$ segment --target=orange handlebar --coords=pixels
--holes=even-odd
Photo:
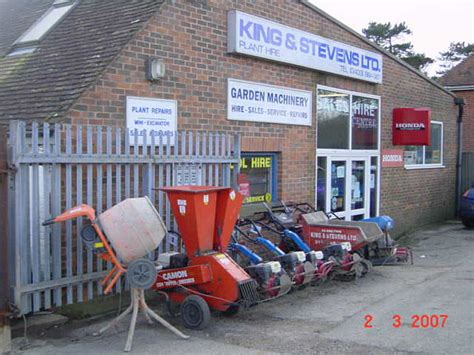
[[[100,229],[96,224],[92,224],[107,252],[101,254],[100,257],[105,260],[111,262],[114,266],[104,278],[101,282],[102,285],[106,285],[104,293],[108,294],[116,283],[121,275],[125,272],[125,268],[120,263],[102,231]],[[61,222],[80,217],[87,217],[92,222],[95,220],[96,216],[95,210],[87,204],[82,204],[72,208],[53,218],[44,221],[41,225],[45,226],[56,223]]]
[[[53,218],[44,221],[41,225],[45,226],[60,222],[64,222],[64,221],[80,217],[87,217],[89,220],[94,221],[96,216],[94,209],[88,205],[84,204],[80,205],[72,208]]]

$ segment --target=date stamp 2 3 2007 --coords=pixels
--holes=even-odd
[[[444,328],[447,322],[448,316],[447,314],[434,314],[430,315],[426,314],[418,315],[419,314],[414,314],[410,317],[412,322],[408,324],[410,328],[414,328],[429,329]],[[365,323],[364,321],[363,327],[367,329],[374,328],[373,322],[375,318],[370,314],[366,314],[364,317]],[[403,323],[402,316],[398,314],[392,316],[392,328],[401,328]]]

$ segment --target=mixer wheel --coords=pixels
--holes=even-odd
[[[155,264],[151,261],[147,259],[136,259],[129,263],[127,270],[127,278],[129,283],[132,288],[143,289],[147,289],[151,287],[154,283],[157,276],[157,272]]]
[[[181,315],[183,322],[184,326],[191,329],[202,329],[206,328],[210,320],[211,316],[209,307],[206,301],[202,297],[195,295],[190,295],[186,297],[181,306]]]

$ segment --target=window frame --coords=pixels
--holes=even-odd
[[[354,91],[335,88],[323,85],[316,85],[316,128],[318,131],[318,120],[319,120],[317,111],[318,97],[319,90],[326,90],[349,95],[349,142],[348,149],[319,148],[316,143],[316,147],[318,155],[345,154],[349,154],[353,153],[363,155],[376,155],[380,153],[381,137],[381,96]],[[352,148],[352,136],[353,100],[353,96],[357,96],[366,98],[377,99],[378,101],[378,112],[377,123],[378,127],[377,138],[377,148],[366,150]]]
[[[278,154],[274,152],[264,152],[261,151],[257,152],[241,152],[240,156],[241,158],[246,157],[263,157],[267,156],[271,157],[272,161],[272,166],[270,170],[271,176],[271,186],[272,202],[278,201]],[[254,204],[257,202],[249,202],[244,204],[248,205]]]
[[[440,156],[440,163],[425,163],[426,157],[426,146],[422,146],[423,153],[422,157],[423,162],[420,164],[406,164],[404,161],[404,167],[406,170],[427,169],[441,168],[445,168],[444,163],[444,122],[440,121],[433,121],[433,119],[430,123],[430,130],[432,124],[437,124],[441,126],[441,140],[440,145],[441,149]]]
[[[349,143],[349,149],[336,149],[318,148],[316,141],[316,159],[315,170],[316,182],[314,188],[315,195],[314,204],[317,205],[317,186],[318,168],[317,159],[320,158],[332,159],[343,158],[347,159],[368,158],[369,162],[369,166],[372,166],[372,158],[376,159],[376,178],[375,182],[376,186],[375,197],[376,202],[375,209],[375,215],[380,215],[381,185],[381,178],[382,174],[381,159],[380,155],[381,151],[382,117],[381,107],[382,107],[382,96],[355,91],[340,89],[324,85],[316,85],[316,105],[318,101],[318,94],[319,90],[327,90],[339,93],[348,94],[350,97],[349,107],[350,111],[349,120],[350,118]],[[370,150],[352,149],[352,96],[356,96],[377,99],[378,101],[378,122],[377,145],[377,149]],[[316,130],[318,130],[318,126],[317,123],[319,119],[316,106]],[[326,175],[326,186],[329,186],[329,174]],[[370,214],[370,205],[369,207],[369,216]]]

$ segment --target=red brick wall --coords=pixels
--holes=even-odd
[[[391,149],[391,112],[394,107],[427,106],[433,108],[433,119],[445,121],[445,169],[407,171],[402,168],[382,170],[381,212],[394,216],[401,232],[422,224],[445,218],[452,214],[454,197],[455,165],[455,113],[451,97],[384,55],[384,85],[377,85],[254,58],[226,53],[227,37],[227,10],[238,9],[326,37],[373,51],[369,45],[295,0],[251,1],[192,1],[180,0],[175,5],[167,4],[126,47],[123,52],[72,108],[69,115],[74,122],[123,126],[125,122],[125,99],[127,95],[163,98],[178,100],[178,129],[224,131],[241,133],[243,151],[280,151],[279,172],[279,198],[314,202],[316,135],[316,118],[310,127],[230,121],[226,120],[226,79],[233,78],[315,91],[318,84],[382,96],[382,147]],[[144,62],[150,56],[162,57],[166,66],[166,78],[156,83],[146,82]],[[316,97],[314,93],[313,102],[313,118],[316,114]]]

